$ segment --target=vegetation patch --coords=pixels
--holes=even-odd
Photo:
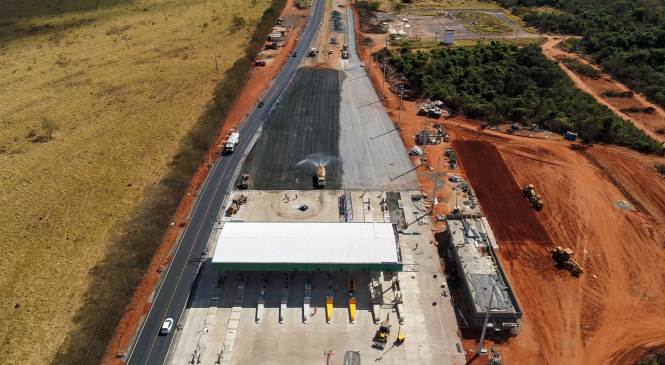
[[[515,30],[493,14],[485,12],[460,12],[453,15],[462,23],[465,28],[479,34],[488,35],[505,35],[514,34]]]
[[[624,91],[612,90],[608,90],[602,94],[603,96],[611,98],[631,98],[635,95],[633,91]]]
[[[300,9],[306,9],[311,7],[312,1],[310,0],[294,0],[294,5]]]
[[[663,154],[663,146],[632,124],[618,116],[587,93],[580,91],[556,63],[546,58],[537,46],[527,46],[523,48],[493,42],[488,45],[469,48],[441,49],[413,52],[408,43],[404,44],[399,55],[392,56],[390,63],[395,70],[405,76],[416,89],[429,98],[442,100],[452,111],[493,123],[500,123],[509,120],[527,125],[538,124],[560,133],[571,131],[577,132],[584,140],[610,143],[629,147],[639,151]]]
[[[498,0],[499,4],[538,28],[541,32],[580,36],[582,39],[569,39],[562,43],[561,48],[566,51],[575,51],[588,56],[606,72],[636,92],[643,94],[651,101],[665,108],[665,28],[665,3],[648,0],[637,0],[628,2],[621,0],[552,1],[542,0]],[[545,5],[551,9],[543,9]]]
[[[569,58],[563,58],[559,61],[576,74],[586,76],[595,79],[599,79],[601,74],[599,70],[587,64],[582,63],[575,59]]]
[[[539,32],[538,31],[524,22],[522,19],[504,10],[503,15],[508,19],[517,25],[522,29],[527,32],[535,34]]]
[[[665,365],[665,347],[661,347],[654,350],[648,353],[639,361],[634,365]],[[665,165],[658,165],[663,168],[658,170],[661,174],[665,174]]]

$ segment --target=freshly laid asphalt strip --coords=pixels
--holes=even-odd
[[[291,86],[286,92],[283,99],[267,122],[248,156],[236,183],[240,184],[241,174],[250,174],[252,178],[251,189],[266,190],[304,190],[317,188],[316,174],[317,166],[322,165],[326,168],[326,189],[336,190],[342,188],[342,165],[339,152],[339,114],[340,90],[343,73],[332,69],[300,68]]]
[[[230,155],[220,156],[209,173],[209,180],[200,192],[188,225],[154,301],[136,341],[126,362],[127,365],[150,364],[164,364],[172,339],[198,270],[198,264],[212,231],[218,213],[224,201],[224,197],[231,186],[233,176],[247,148],[248,142],[258,130],[302,61],[322,21],[325,1],[314,0],[312,6],[312,16],[295,50],[299,57],[291,57],[262,100],[266,105],[262,108],[255,108],[239,130],[241,142],[236,152]],[[174,318],[174,328],[169,335],[159,336],[159,329],[166,318]],[[218,351],[221,349],[209,349],[209,351]]]

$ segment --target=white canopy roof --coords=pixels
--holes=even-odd
[[[365,264],[397,263],[401,261],[398,256],[395,230],[392,223],[324,223],[302,222],[227,222],[222,228],[212,260],[213,266],[221,267],[226,264],[275,264],[288,263],[299,264],[304,263]]]

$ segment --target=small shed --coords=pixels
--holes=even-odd
[[[443,44],[446,45],[452,45],[454,42],[455,34],[455,30],[448,30],[448,29],[444,31],[444,37]]]

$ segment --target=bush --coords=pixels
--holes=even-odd
[[[663,153],[663,147],[628,121],[624,120],[599,103],[590,95],[578,89],[564,71],[554,62],[546,58],[537,46],[518,47],[505,45],[495,42],[485,46],[479,45],[473,48],[435,49],[428,52],[412,52],[408,43],[404,41],[400,56],[393,56],[389,62],[396,71],[403,74],[417,90],[430,98],[442,100],[453,112],[462,113],[469,117],[487,121],[491,123],[499,123],[507,120],[539,124],[561,133],[571,130],[578,133],[585,141],[597,141],[626,146],[642,152]]]
[[[232,22],[235,27],[243,27],[246,25],[246,21],[244,18],[237,15],[234,15]]]
[[[369,2],[368,5],[369,9],[376,12],[377,11],[378,11],[380,7],[380,3],[378,2]]]
[[[665,164],[660,164],[655,166],[657,171],[661,174],[665,175]]]

